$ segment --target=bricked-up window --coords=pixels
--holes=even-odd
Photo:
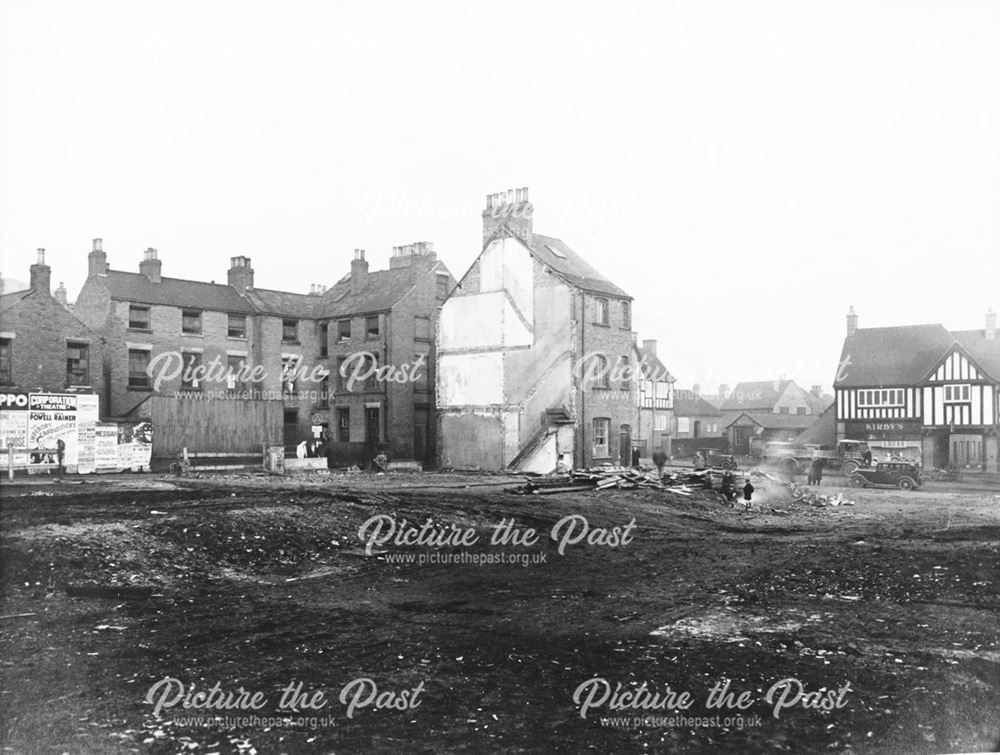
[[[148,306],[136,305],[129,305],[129,323],[128,328],[136,330],[150,330],[150,309]]]
[[[182,312],[182,333],[191,334],[198,334],[202,333],[202,314],[201,310],[185,309]]]
[[[606,458],[610,456],[609,447],[610,418],[595,418],[593,421],[593,443],[592,456],[595,458]]]
[[[247,389],[245,380],[246,372],[246,357],[238,355],[227,355],[227,390],[237,392],[241,392]]]
[[[337,392],[348,392],[347,384],[348,376],[344,374],[345,372],[345,365],[347,358],[346,356],[338,356],[336,360],[335,383]]]
[[[380,331],[380,326],[378,314],[373,316],[369,316],[365,318],[365,322],[366,338],[370,339],[379,337]]]
[[[66,383],[67,387],[75,385],[89,385],[89,344],[77,342],[67,342],[67,368]]]
[[[631,330],[631,318],[630,303],[626,301],[621,303],[622,313],[622,328]]]
[[[298,342],[298,320],[294,319],[282,319],[282,342]]]
[[[335,413],[336,433],[336,438],[338,442],[349,442],[350,438],[350,410],[346,407],[341,407],[336,409]]]
[[[416,340],[420,340],[429,341],[431,337],[430,330],[430,318],[418,316],[414,318],[414,336]]]
[[[181,376],[181,390],[201,390],[200,368],[202,363],[201,354],[197,352],[182,352],[182,360],[184,365]]]
[[[350,318],[345,320],[339,320],[337,323],[337,327],[338,341],[348,341],[352,338],[351,331],[351,322]]]
[[[447,275],[441,274],[436,275],[436,296],[440,299],[446,299],[449,293],[449,280]]]
[[[609,300],[602,298],[597,299],[598,312],[597,323],[603,325],[609,325],[610,321],[609,310]]]
[[[318,324],[318,332],[317,336],[319,343],[319,355],[322,359],[329,355],[328,341],[329,335],[329,322],[323,321]]]
[[[0,338],[0,384],[5,385],[13,385],[12,374],[12,339],[8,338]]]
[[[245,338],[247,333],[246,326],[246,315],[229,314],[228,317],[228,327],[227,334],[229,338]]]
[[[150,362],[150,351],[139,349],[129,349],[128,353],[129,363],[128,388],[149,388],[151,384],[150,377],[148,370]]]

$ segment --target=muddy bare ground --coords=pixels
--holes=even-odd
[[[505,491],[502,479],[425,477],[273,482],[262,477],[3,487],[3,657],[0,680],[5,753],[232,752],[792,752],[948,753],[1000,749],[1000,499],[996,490],[844,491],[858,505],[816,509],[791,502],[780,487],[760,489],[758,509],[748,514],[696,496],[688,499],[653,490],[520,497]],[[476,528],[480,541],[472,547],[386,546],[366,556],[357,528],[374,514]],[[694,704],[687,711],[614,709],[607,703],[581,714],[573,692],[594,676],[633,690],[689,692]],[[267,703],[258,711],[206,711],[174,705],[155,715],[146,692],[163,677],[174,677],[188,689],[261,692]],[[633,538],[626,546],[571,544],[561,556],[547,534],[562,517],[583,514],[591,528],[622,527],[635,518]],[[357,708],[350,717],[338,698],[344,685],[363,676],[385,693],[423,688],[407,710]],[[771,686],[790,677],[826,701],[840,693],[841,708],[814,711],[797,704],[775,715],[765,696]],[[540,563],[392,563],[397,554],[531,555]],[[489,536],[504,517],[543,534],[534,546],[492,545]],[[322,691],[329,702],[319,711],[278,710],[283,689],[300,682],[302,692]],[[707,710],[704,700],[712,686],[727,679],[733,693],[749,692],[747,710]]]

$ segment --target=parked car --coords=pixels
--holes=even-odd
[[[882,462],[871,468],[862,468],[855,471],[849,479],[849,484],[853,487],[897,487],[904,490],[912,490],[920,487],[923,483],[921,472],[919,465],[905,462]]]
[[[738,465],[734,455],[724,453],[718,449],[712,448],[700,448],[696,450],[695,459],[695,468],[713,468],[720,467],[724,469],[736,469]]]

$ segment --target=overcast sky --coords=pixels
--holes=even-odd
[[[805,387],[833,382],[850,304],[859,312],[861,327],[940,322],[953,329],[982,328],[986,309],[1000,304],[1000,2],[491,2],[96,2],[4,2],[0,4],[0,250],[3,275],[24,280],[38,246],[74,299],[83,283],[91,238],[102,236],[113,269],[136,270],[144,247],[158,248],[164,275],[224,281],[231,255],[251,256],[258,286],[308,292],[311,283],[332,284],[347,272],[354,247],[365,248],[373,268],[385,267],[393,245],[430,240],[454,274],[462,275],[481,248],[481,214],[487,193],[528,185],[538,232],[560,237],[634,297],[638,338],[658,338],[660,355],[683,388],[789,376]]]

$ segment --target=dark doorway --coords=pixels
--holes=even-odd
[[[283,415],[283,444],[287,451],[294,451],[299,441],[298,434],[298,410],[285,408]]]
[[[622,467],[631,467],[631,430],[629,425],[621,425],[619,433],[619,462]]]
[[[696,419],[693,423],[693,438],[701,438],[701,421]]]
[[[380,424],[380,409],[377,407],[365,407],[365,443],[373,448],[381,441]]]
[[[425,408],[414,408],[414,417],[413,455],[415,460],[420,462],[426,464],[428,425],[428,410]]]

